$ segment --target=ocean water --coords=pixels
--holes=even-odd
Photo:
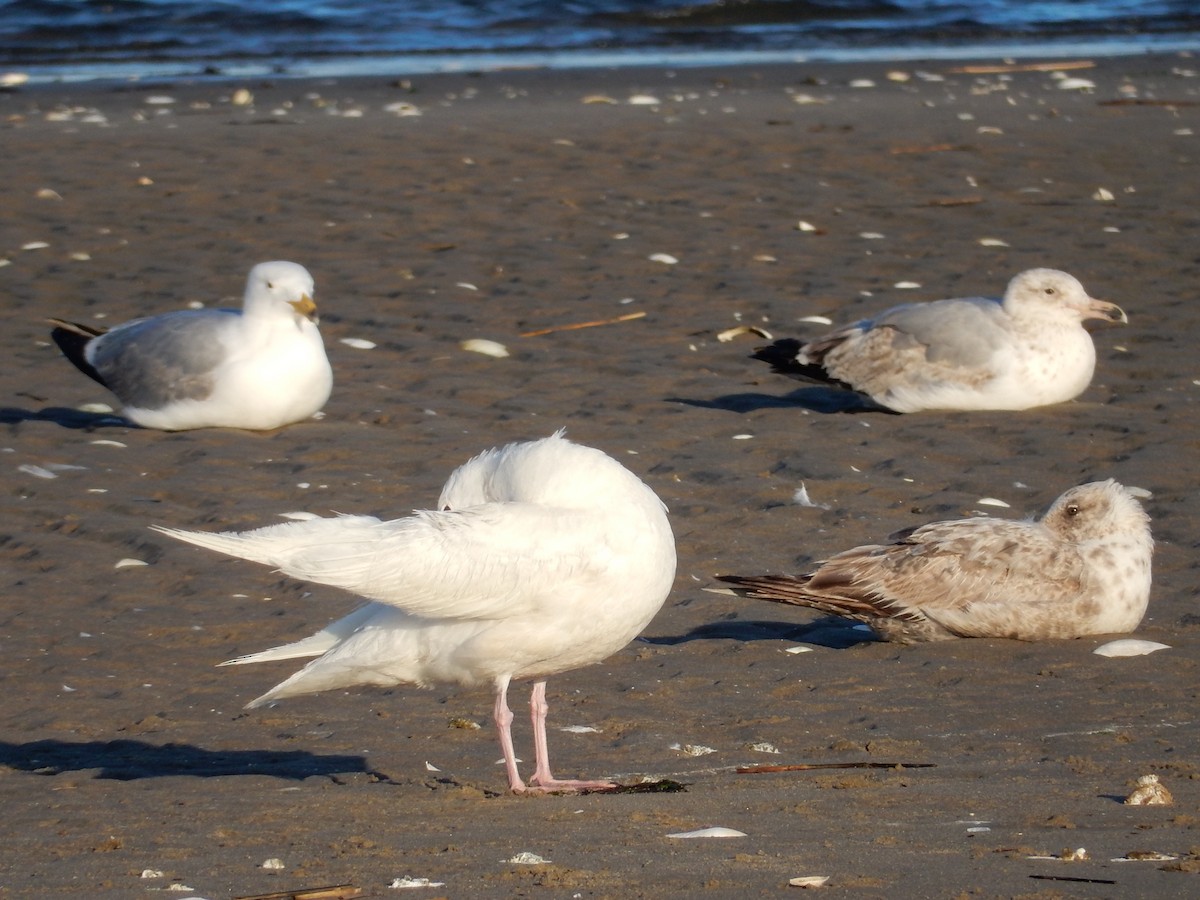
[[[1200,2],[1188,0],[735,0],[688,3],[672,0],[297,0],[0,0],[0,71],[26,73],[32,80],[277,75],[408,74],[515,66],[680,65],[743,61],[889,59],[1067,53],[1096,55],[1153,50],[1200,49]]]

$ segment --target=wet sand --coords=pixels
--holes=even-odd
[[[159,896],[225,898],[348,883],[371,897],[777,896],[794,876],[829,875],[828,897],[1195,897],[1200,860],[1197,700],[1198,380],[1197,68],[1190,57],[1135,57],[1065,74],[1095,82],[1094,91],[1062,90],[1052,73],[967,74],[954,63],[469,74],[408,79],[47,87],[0,95],[5,390],[0,417],[7,502],[0,537],[4,576],[0,788],[7,828],[0,859],[0,898]],[[598,733],[551,732],[556,775],[676,778],[685,793],[523,797],[505,794],[486,690],[404,688],[318,695],[247,713],[240,706],[295,670],[295,662],[216,670],[218,661],[307,635],[355,606],[354,599],[166,540],[146,527],[251,528],[294,510],[402,515],[433,503],[448,471],[483,448],[558,429],[627,463],[669,504],[681,559],[675,591],[641,640],[603,664],[550,679],[551,726],[592,725]],[[1151,607],[1137,635],[1172,647],[1149,656],[1110,660],[1091,653],[1105,638],[1037,644],[982,640],[902,648],[873,641],[813,614],[704,593],[715,572],[799,571],[814,560],[907,526],[969,514],[1032,515],[1073,483],[1109,477],[1146,489],[1157,545]],[[816,335],[812,314],[842,322],[900,302],[1000,291],[1015,272],[1035,266],[1063,268],[1130,313],[1129,326],[1096,329],[1097,378],[1077,402],[1021,413],[887,415],[837,411],[844,397],[779,377],[748,357],[759,337],[716,338],[735,324],[756,324],[778,337]],[[273,433],[143,431],[79,406],[112,400],[48,344],[47,315],[108,324],[198,301],[235,304],[254,262],[290,258],[313,271],[336,384],[323,418]],[[927,764],[931,767],[736,774],[736,766],[833,762]],[[1177,802],[1161,808],[1123,805],[1135,778],[1157,773]],[[741,830],[740,839],[677,840],[666,835],[711,825]],[[637,312],[644,318],[528,338],[523,333]],[[501,341],[512,355],[499,360],[459,349],[469,337]],[[410,892],[387,887],[404,875],[445,884]],[[523,715],[515,732],[528,769],[533,751]],[[1033,859],[1084,848],[1084,861]],[[1153,851],[1177,860],[1111,861]],[[792,502],[802,484],[818,507]],[[551,862],[510,863],[522,851]]]

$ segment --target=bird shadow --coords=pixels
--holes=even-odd
[[[53,739],[22,743],[0,742],[0,766],[45,775],[57,775],[72,771],[99,770],[95,778],[126,781],[147,778],[175,776],[214,777],[234,775],[259,775],[298,780],[316,776],[330,777],[336,774],[369,773],[364,757],[356,755],[318,755],[303,751],[211,751],[193,745],[172,743],[156,745],[137,740],[73,742]]]
[[[710,409],[716,409],[743,414],[763,409],[776,408],[799,408],[825,414],[846,414],[879,413],[894,415],[898,414],[880,405],[866,396],[844,388],[816,385],[801,388],[784,395],[772,395],[750,392],[725,395],[708,400],[672,397],[664,398],[668,402]]]
[[[817,645],[832,649],[845,649],[863,643],[872,643],[878,640],[870,630],[856,627],[854,623],[836,616],[828,616],[803,624],[760,620],[725,620],[700,625],[683,634],[675,635],[643,636],[640,640],[648,644],[670,646],[700,640],[735,640],[743,642],[766,640],[784,640]]]
[[[13,407],[0,407],[0,424],[17,424],[30,421],[40,421],[51,422],[64,428],[89,431],[104,427],[138,428],[128,420],[112,413],[94,413],[63,407],[50,407],[40,410],[29,410]]]

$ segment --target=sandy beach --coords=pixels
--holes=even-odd
[[[386,79],[42,86],[0,94],[0,246],[6,388],[0,407],[7,506],[0,524],[3,589],[0,719],[0,898],[242,897],[346,884],[365,897],[740,897],[788,894],[790,878],[826,875],[825,897],[1194,897],[1200,889],[1198,518],[1198,335],[1200,63],[1187,56],[1140,56],[1054,70],[963,71],[962,62],[488,73]],[[674,778],[679,793],[525,797],[506,794],[487,690],[397,688],[317,695],[246,713],[241,707],[297,668],[293,662],[217,670],[219,661],[305,636],[356,606],[355,598],[169,541],[148,525],[211,530],[271,524],[290,511],[366,513],[394,518],[433,504],[449,471],[483,449],[559,429],[625,463],[668,503],[680,553],[676,589],[642,638],[602,664],[549,680],[556,775]],[[705,593],[715,573],[799,572],[818,559],[912,525],[973,514],[1032,516],[1073,484],[1110,477],[1145,490],[1157,545],[1151,607],[1136,635],[1171,648],[1126,660],[1092,654],[1108,637],[1036,644],[984,639],[908,647],[883,644],[812,613]],[[739,324],[798,339],[821,333],[812,315],[842,323],[902,302],[1001,292],[1014,273],[1036,266],[1061,268],[1128,312],[1129,325],[1096,327],[1097,376],[1078,401],[1020,413],[849,413],[842,394],[779,377],[749,357],[760,336],[716,337]],[[336,383],[323,417],[272,433],[146,431],[84,406],[114,399],[74,369],[49,341],[47,316],[104,325],[201,302],[235,306],[252,264],[291,259],[312,271]],[[1124,805],[1137,777],[1155,773],[1175,797],[1171,806]],[[738,774],[738,766],[882,762],[890,767]],[[512,690],[518,752],[532,762],[524,685]],[[714,825],[745,836],[694,840],[667,837]],[[505,359],[462,350],[472,337],[505,344]],[[612,325],[526,334],[639,313]],[[406,876],[441,886],[390,888]]]

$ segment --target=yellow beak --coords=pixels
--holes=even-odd
[[[298,314],[303,316],[316,323],[318,322],[317,307],[313,299],[304,293],[299,300],[289,302]]]

